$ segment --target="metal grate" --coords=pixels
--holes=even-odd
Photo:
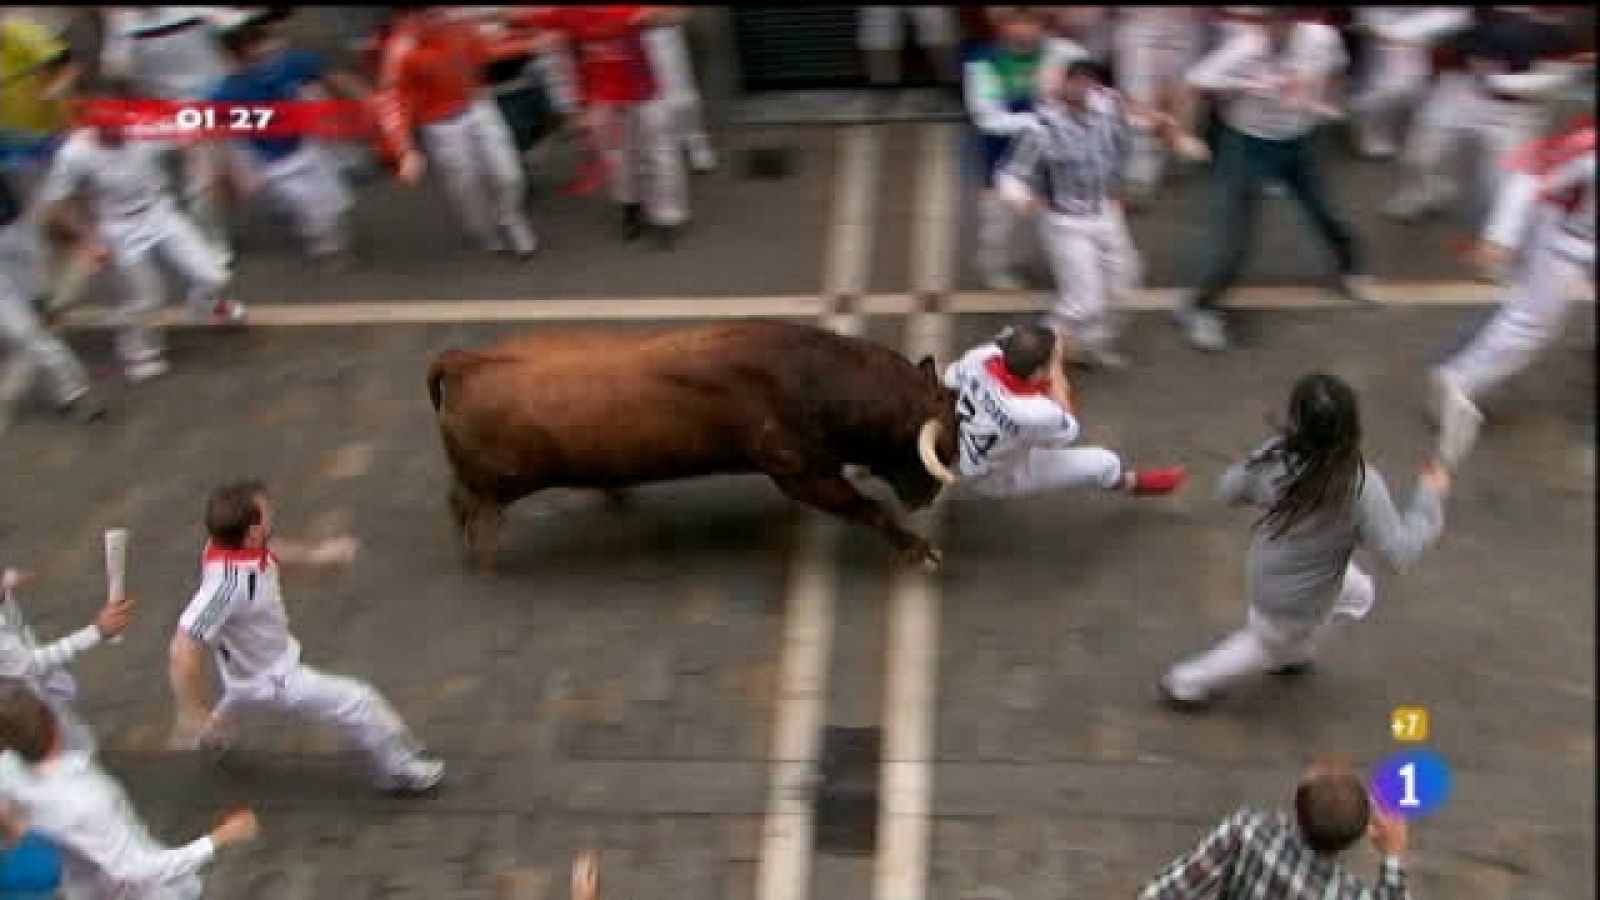
[[[865,80],[864,66],[856,44],[857,8],[848,6],[734,7],[732,17],[743,91],[816,89],[859,86]]]

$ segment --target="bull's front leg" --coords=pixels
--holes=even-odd
[[[940,565],[940,555],[925,539],[903,527],[875,502],[860,493],[841,474],[773,477],[778,487],[792,498],[842,518],[864,524],[884,534],[894,546],[902,561],[914,564],[925,563],[932,567]]]

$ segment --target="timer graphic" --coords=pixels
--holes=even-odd
[[[186,104],[178,107],[173,114],[173,125],[179,131],[224,132],[232,136],[247,137],[261,136],[271,132],[278,112],[273,103],[260,105],[215,103],[211,104]]]
[[[124,100],[87,100],[78,107],[77,123],[81,126],[115,128],[131,139],[226,140],[309,137],[329,139],[360,139],[371,133],[373,118],[365,105],[355,101],[300,101],[267,103],[179,101],[146,99]]]

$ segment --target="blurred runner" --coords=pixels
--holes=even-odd
[[[163,284],[155,261],[159,258],[175,271],[185,286],[190,314],[220,325],[244,322],[244,306],[221,296],[232,275],[228,265],[180,207],[173,195],[163,161],[183,148],[163,140],[129,140],[120,127],[110,124],[73,131],[55,159],[36,203],[38,216],[64,233],[70,242],[98,264],[107,265],[118,278],[121,297],[115,323],[118,329],[116,348],[127,378],[138,384],[167,372],[164,338],[155,318],[163,304]],[[128,86],[113,86],[108,93],[115,99],[129,100]],[[75,198],[86,201],[86,215],[69,202]]]
[[[471,237],[488,253],[508,249],[521,260],[531,258],[539,242],[524,210],[525,178],[512,135],[502,114],[483,83],[483,71],[489,60],[488,47],[474,24],[452,18],[443,7],[395,6],[395,17],[379,47],[376,101],[382,141],[402,183],[417,184],[425,170],[424,157],[413,142],[412,129],[420,130],[429,161],[439,169],[452,202]]]
[[[696,171],[709,172],[717,166],[716,156],[705,127],[700,93],[690,59],[684,24],[664,23],[644,30],[644,40],[669,121],[669,128],[688,156],[691,165]]]
[[[235,142],[229,148],[235,164],[244,171],[246,184],[258,184],[269,199],[285,213],[309,257],[326,270],[337,271],[350,267],[350,241],[346,219],[354,202],[338,167],[321,144],[308,136],[254,138]],[[317,53],[282,46],[263,21],[241,24],[223,36],[233,69],[209,95],[211,101],[233,103],[283,103],[304,99],[308,87],[326,84],[331,93],[354,99],[365,95],[359,84],[342,73],[330,71],[327,61]]]

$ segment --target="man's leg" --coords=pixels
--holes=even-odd
[[[480,100],[471,112],[476,158],[486,179],[494,201],[494,216],[501,233],[509,243],[513,253],[522,258],[530,257],[537,247],[537,239],[523,206],[526,193],[526,183],[513,136],[499,107],[490,100]]]
[[[1158,92],[1162,50],[1148,26],[1140,22],[1122,21],[1116,23],[1115,46],[1118,86],[1129,99],[1145,107],[1155,107],[1159,101]],[[1165,160],[1164,146],[1156,136],[1149,132],[1139,131],[1134,134],[1127,169],[1127,178],[1131,199],[1141,202],[1147,198],[1160,180]]]
[[[274,695],[273,705],[280,710],[333,726],[345,741],[361,751],[366,757],[376,782],[381,788],[415,791],[426,790],[436,785],[442,775],[442,764],[424,757],[419,743],[387,701],[371,685],[353,679],[326,673],[302,664],[283,677]]]
[[[645,219],[640,197],[641,130],[636,112],[637,107],[601,107],[597,109],[596,140],[605,157],[612,197],[623,211],[622,234],[625,240],[634,240],[641,236],[644,229]]]
[[[1284,177],[1291,194],[1333,255],[1342,291],[1353,298],[1357,289],[1349,280],[1358,273],[1359,260],[1357,242],[1348,224],[1334,212],[1329,202],[1312,143],[1313,137],[1308,135],[1283,148],[1286,153]]]
[[[267,177],[266,189],[274,201],[289,218],[304,249],[313,260],[330,261],[347,257],[350,250],[346,217],[353,206],[353,199],[336,166],[324,148],[316,145],[308,145],[299,152],[306,157],[291,170]]]
[[[1207,350],[1225,350],[1227,342],[1217,301],[1237,276],[1252,237],[1258,200],[1257,190],[1262,162],[1255,157],[1265,149],[1254,145],[1261,143],[1224,127],[1208,224],[1215,224],[1214,240],[1207,249],[1201,276],[1193,293],[1177,312],[1178,321],[1195,347]]]
[[[635,133],[648,162],[647,203],[650,222],[666,236],[688,219],[688,201],[687,180],[680,145],[672,125],[669,107],[663,101],[651,100],[636,107],[635,116],[637,129]]]
[[[183,281],[186,293],[186,302],[191,315],[197,319],[219,325],[241,323],[244,318],[243,305],[222,298],[222,292],[232,277],[225,260],[217,255],[213,246],[203,238],[193,223],[180,213],[173,216],[166,226],[166,233],[154,249],[170,265]]]
[[[1040,220],[1046,254],[1055,283],[1056,299],[1048,318],[1053,327],[1066,333],[1070,350],[1079,348],[1088,355],[1102,348],[1108,338],[1104,326],[1106,279],[1093,221],[1047,213]]]
[[[1249,678],[1304,662],[1310,656],[1315,628],[1298,625],[1288,625],[1268,619],[1252,608],[1248,614],[1247,625],[1206,652],[1172,666],[1159,683],[1163,693],[1180,704],[1197,705],[1205,703],[1214,695]]]
[[[973,486],[988,496],[1022,496],[1066,489],[1093,487],[1152,496],[1169,494],[1181,487],[1186,479],[1186,473],[1182,466],[1138,471],[1127,468],[1118,455],[1106,449],[1092,446],[1043,446],[1033,448],[1017,467],[1010,471]]]
[[[1563,258],[1546,247],[1549,223],[1545,223],[1533,239],[1537,242],[1516,281],[1505,289],[1497,313],[1463,350],[1436,371],[1437,377],[1473,401],[1519,372],[1557,335],[1570,305],[1571,295],[1583,289],[1588,276],[1583,267]]]
[[[468,111],[451,120],[424,126],[422,131],[430,162],[442,177],[446,191],[463,226],[476,244],[486,252],[498,252],[501,246],[496,230],[491,204],[485,197],[486,186],[481,181],[470,129],[472,113]]]
[[[118,306],[111,318],[117,333],[115,341],[117,354],[124,367],[126,377],[133,383],[143,382],[167,372],[164,335],[156,319],[162,305],[164,286],[151,253],[147,252],[134,259],[114,259],[112,265],[118,284]]]
[[[1448,158],[1461,137],[1461,120],[1470,107],[1471,89],[1459,76],[1447,75],[1433,87],[1412,125],[1402,156],[1403,187],[1385,208],[1385,213],[1393,218],[1410,219],[1436,211],[1454,194],[1454,181],[1447,168]]]
[[[84,368],[66,344],[43,326],[34,310],[32,300],[40,287],[38,247],[30,233],[21,231],[22,223],[13,223],[0,234],[0,345],[9,355],[5,384],[19,391],[29,382],[34,371],[43,371],[55,405],[65,410],[88,398],[89,384]],[[0,410],[0,420],[9,415],[12,398],[6,397]]]
[[[1015,252],[1018,215],[995,189],[991,187],[981,192],[978,198],[977,268],[985,286],[992,290],[1014,291],[1022,289],[1022,284],[1015,274]]]
[[[217,147],[200,143],[184,153],[181,161],[184,198],[183,207],[194,222],[201,235],[224,261],[231,262],[233,254],[229,237],[225,212],[218,199],[221,180],[223,176]]]

